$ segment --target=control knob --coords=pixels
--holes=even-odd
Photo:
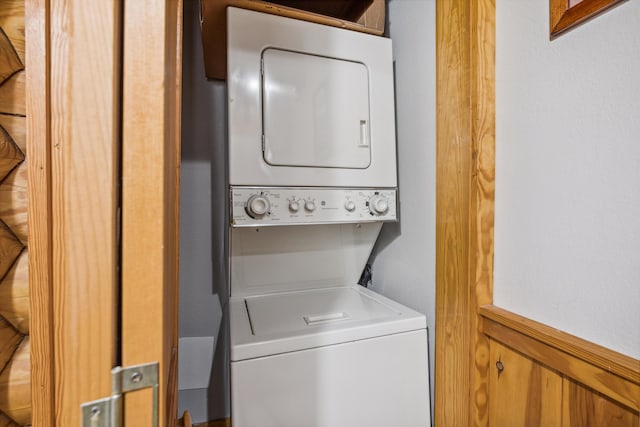
[[[307,210],[309,212],[313,212],[316,208],[315,202],[312,200],[307,200],[304,206],[306,211]]]
[[[300,204],[298,200],[293,199],[293,200],[290,201],[289,206],[289,210],[294,213],[299,211],[300,207]]]
[[[262,217],[270,211],[271,205],[269,200],[267,196],[263,194],[255,194],[248,198],[245,208],[248,215],[255,219]]]
[[[384,215],[388,211],[389,207],[387,198],[381,195],[374,195],[369,201],[369,206],[370,212],[374,215]]]
[[[356,203],[352,200],[347,200],[345,203],[345,209],[350,212],[353,212],[356,208]]]

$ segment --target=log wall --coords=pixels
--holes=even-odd
[[[1,0],[0,5],[0,426],[22,426],[31,424],[31,398],[29,328],[28,252],[27,245],[27,169],[26,154],[25,53],[24,0]]]

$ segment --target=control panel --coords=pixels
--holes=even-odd
[[[234,227],[334,223],[350,223],[382,221],[397,221],[397,189],[370,189],[286,187],[230,187],[231,225]]]

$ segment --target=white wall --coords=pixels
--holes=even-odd
[[[180,225],[180,255],[179,350],[181,363],[186,360],[202,374],[210,373],[208,378],[187,377],[184,371],[178,373],[180,386],[178,401],[179,414],[188,409],[195,423],[229,416],[228,380],[228,368],[225,327],[222,320],[221,294],[226,292],[225,220],[226,204],[225,164],[226,154],[226,87],[224,82],[208,81],[205,76],[199,18],[199,0],[184,0],[182,142]],[[211,342],[213,336],[214,347],[202,352],[201,345]]]
[[[396,224],[385,224],[372,256],[373,275],[372,288],[384,295],[426,314],[429,330],[429,351],[432,392],[433,397],[433,367],[435,344],[435,113],[435,0],[390,0],[388,7],[388,29],[392,38],[395,64],[397,145],[400,201],[400,222]]]
[[[497,0],[496,135],[495,304],[525,316],[636,358],[640,358],[640,1],[628,1],[550,43],[548,35],[548,0]]]

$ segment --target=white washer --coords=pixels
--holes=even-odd
[[[408,427],[430,425],[427,337],[425,316],[356,284],[381,227],[381,222],[251,227],[231,228],[231,297],[229,302],[232,415],[234,427],[312,427],[386,427],[392,425]]]
[[[357,284],[384,221],[398,221],[391,45],[388,39],[241,9],[228,8],[228,46],[230,267],[229,304],[232,420],[234,427],[422,427],[430,425],[427,332],[425,316]]]
[[[426,324],[423,316],[360,286],[292,292],[233,300],[230,309],[233,314],[231,339],[232,415],[234,426],[291,427],[315,426],[348,427],[428,426],[429,422]]]

